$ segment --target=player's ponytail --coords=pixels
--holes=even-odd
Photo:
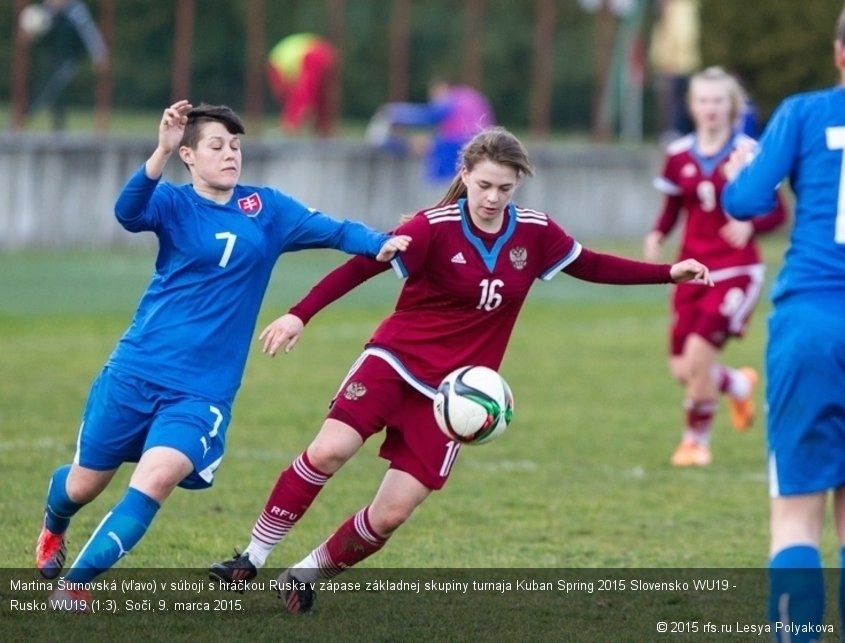
[[[460,172],[458,172],[450,184],[449,187],[444,195],[435,207],[440,207],[447,204],[456,202],[457,200],[466,196],[467,191],[461,177]]]
[[[518,179],[524,175],[533,176],[533,169],[524,146],[514,135],[504,128],[500,127],[493,127],[482,131],[462,147],[460,167],[471,171],[479,161],[487,160],[499,164],[511,166],[516,172]],[[466,196],[467,190],[459,171],[452,181],[444,195],[435,207],[446,205]]]

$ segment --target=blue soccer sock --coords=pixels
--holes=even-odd
[[[67,494],[66,483],[72,465],[66,464],[55,470],[52,476],[48,487],[45,511],[45,525],[47,529],[56,534],[63,534],[67,529],[70,523],[70,519],[85,505],[73,502]]]
[[[773,641],[799,643],[817,639],[819,634],[811,632],[804,633],[792,631],[783,625],[804,625],[808,623],[821,626],[824,612],[824,582],[820,552],[816,547],[805,545],[794,545],[781,550],[769,562],[770,593],[769,598],[769,617],[773,630]]]
[[[103,520],[92,535],[65,576],[67,582],[80,583],[87,583],[99,574],[111,567],[137,544],[146,532],[160,506],[159,503],[139,490],[129,487],[121,500]]]

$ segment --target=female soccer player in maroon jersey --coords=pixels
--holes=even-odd
[[[682,440],[671,458],[671,464],[678,467],[707,466],[712,460],[709,444],[712,424],[719,393],[728,394],[732,423],[738,431],[747,431],[754,417],[753,392],[758,377],[754,368],[731,369],[719,363],[719,354],[730,337],[744,335],[763,283],[764,269],[754,238],[757,233],[770,231],[785,222],[785,213],[782,203],[769,215],[750,221],[739,221],[729,218],[720,206],[720,196],[726,182],[723,166],[739,141],[749,139],[735,130],[745,102],[743,92],[737,80],[721,68],[711,67],[694,75],[691,80],[688,101],[696,131],[670,144],[661,176],[655,180],[656,187],[666,195],[663,208],[644,242],[645,259],[659,261],[661,244],[677,223],[682,211],[686,211],[686,221],[679,251],[679,258],[696,257],[710,268],[715,288],[703,289],[684,284],[674,290],[669,365],[672,376],[685,387],[684,408],[686,419]]]
[[[393,313],[382,322],[340,386],[324,424],[314,441],[280,476],[253,529],[250,545],[233,559],[210,566],[211,577],[229,582],[251,580],[273,549],[301,517],[330,477],[373,435],[387,428],[380,455],[391,463],[372,502],[344,522],[325,542],[281,576],[287,610],[301,613],[311,610],[313,595],[310,583],[320,578],[330,578],[375,553],[431,492],[444,486],[461,445],[448,439],[435,424],[431,398],[443,377],[459,366],[473,364],[498,369],[518,313],[535,278],[549,280],[561,270],[581,279],[602,283],[637,284],[692,281],[710,284],[708,268],[691,258],[671,266],[644,263],[593,252],[584,248],[546,214],[514,205],[510,200],[521,178],[533,172],[523,145],[505,129],[495,128],[481,132],[463,148],[461,170],[438,206],[419,212],[396,231],[414,238],[408,250],[393,265],[399,275],[407,278]],[[305,323],[322,308],[383,269],[373,260],[352,260],[323,278],[290,312],[270,324],[260,335],[264,351],[274,356],[279,349],[290,350],[297,341]]]

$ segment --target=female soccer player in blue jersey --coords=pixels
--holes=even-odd
[[[115,206],[116,219],[130,232],[153,231],[159,239],[159,250],[152,281],[141,299],[135,317],[92,386],[82,419],[73,463],[58,468],[50,478],[43,529],[37,543],[36,564],[44,578],[56,578],[65,560],[65,533],[74,514],[104,490],[122,462],[138,462],[126,493],[97,527],[64,578],[68,583],[79,584],[79,591],[53,596],[54,605],[85,606],[87,593],[83,585],[127,554],[145,533],[160,506],[177,485],[191,490],[210,487],[223,455],[232,402],[240,384],[255,323],[274,264],[281,253],[307,248],[333,248],[386,261],[409,246],[409,236],[390,237],[356,222],[339,221],[308,208],[274,188],[240,185],[242,123],[229,107],[202,105],[196,108],[184,99],[165,109],[159,128],[157,148],[126,184]],[[159,180],[174,150],[191,173],[192,184],[176,186]]]
[[[769,610],[777,640],[806,641],[818,639],[824,610],[824,588],[819,548],[828,493],[833,490],[834,514],[841,550],[840,566],[845,568],[845,9],[838,20],[833,56],[841,77],[839,86],[789,97],[776,110],[755,153],[746,148],[736,151],[727,169],[732,174],[739,172],[723,193],[723,208],[735,218],[749,219],[773,208],[777,186],[787,176],[796,197],[794,228],[785,261],[772,292],[774,311],[770,318],[766,353],[768,421],[768,458],[771,517]],[[840,588],[840,610],[845,616],[845,580]]]

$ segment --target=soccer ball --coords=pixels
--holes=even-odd
[[[503,434],[512,419],[514,406],[512,393],[506,381],[495,371],[487,367],[479,366],[466,366],[455,370],[446,376],[438,388],[433,401],[433,409],[436,422],[440,429],[452,440],[469,445],[477,445],[487,443]]]
[[[37,37],[43,35],[49,30],[52,20],[52,16],[49,10],[40,4],[36,3],[25,6],[19,15],[18,21],[20,29],[30,37]]]

